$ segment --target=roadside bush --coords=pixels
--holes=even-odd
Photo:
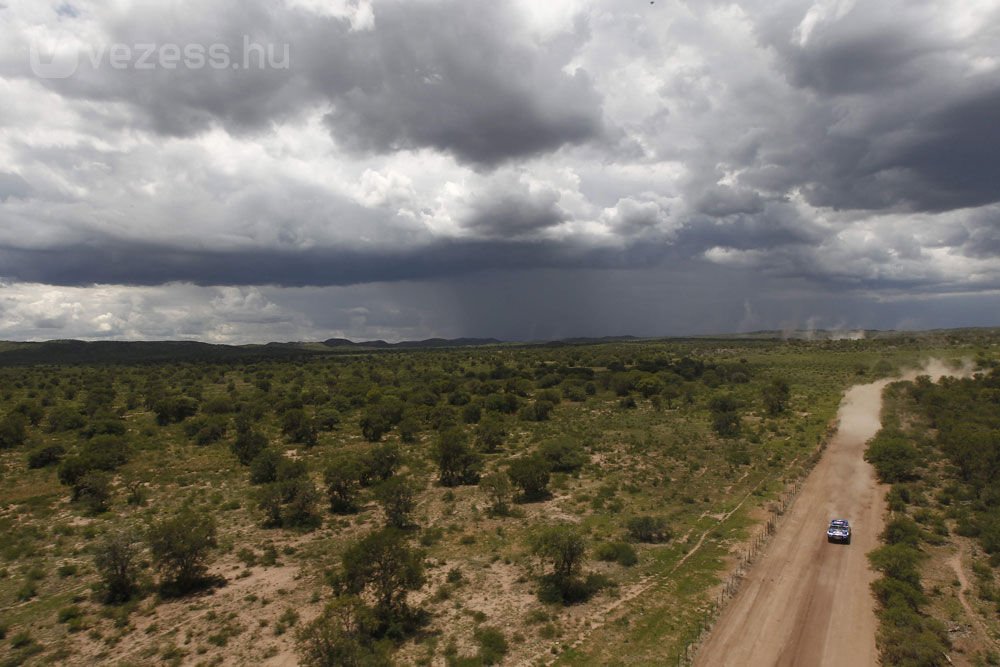
[[[875,468],[880,480],[885,483],[893,483],[909,481],[917,478],[917,470],[921,467],[922,457],[919,451],[906,435],[898,431],[883,429],[871,441],[865,453],[865,460],[872,464]]]

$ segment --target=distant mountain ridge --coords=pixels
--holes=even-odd
[[[330,338],[321,343],[326,346],[333,348],[346,347],[376,349],[415,349],[453,347],[480,346],[501,344],[505,341],[493,338],[458,338],[454,339],[434,338],[416,341],[403,341],[395,343],[391,343],[381,340],[354,342],[348,339],[338,338]]]

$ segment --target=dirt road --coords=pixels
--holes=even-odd
[[[694,662],[705,667],[732,666],[861,666],[878,664],[875,637],[877,626],[870,584],[876,576],[868,567],[866,554],[878,545],[878,536],[884,524],[886,486],[878,484],[872,467],[863,460],[865,444],[880,428],[881,392],[890,380],[855,386],[846,392],[838,413],[840,424],[825,453],[806,480],[797,499],[763,556],[748,574],[737,596],[728,604]],[[854,531],[851,545],[827,544],[825,530],[831,518],[847,518]],[[939,364],[931,364],[923,371],[937,377],[949,371]]]

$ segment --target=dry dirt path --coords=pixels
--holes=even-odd
[[[879,430],[883,388],[893,380],[854,386],[846,392],[838,412],[839,426],[820,461],[807,478],[799,495],[764,554],[747,575],[738,594],[725,608],[694,662],[705,667],[734,666],[859,666],[879,664],[875,638],[877,626],[870,586],[876,575],[868,567],[866,554],[878,545],[878,536],[884,524],[886,486],[878,484],[872,467],[862,459],[866,442]],[[831,518],[848,518],[853,528],[852,545],[827,544],[825,530]],[[932,363],[923,371],[935,377],[950,372],[940,364]]]

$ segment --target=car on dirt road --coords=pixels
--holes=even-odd
[[[847,519],[832,519],[827,531],[828,542],[835,543],[851,544],[851,528]]]

